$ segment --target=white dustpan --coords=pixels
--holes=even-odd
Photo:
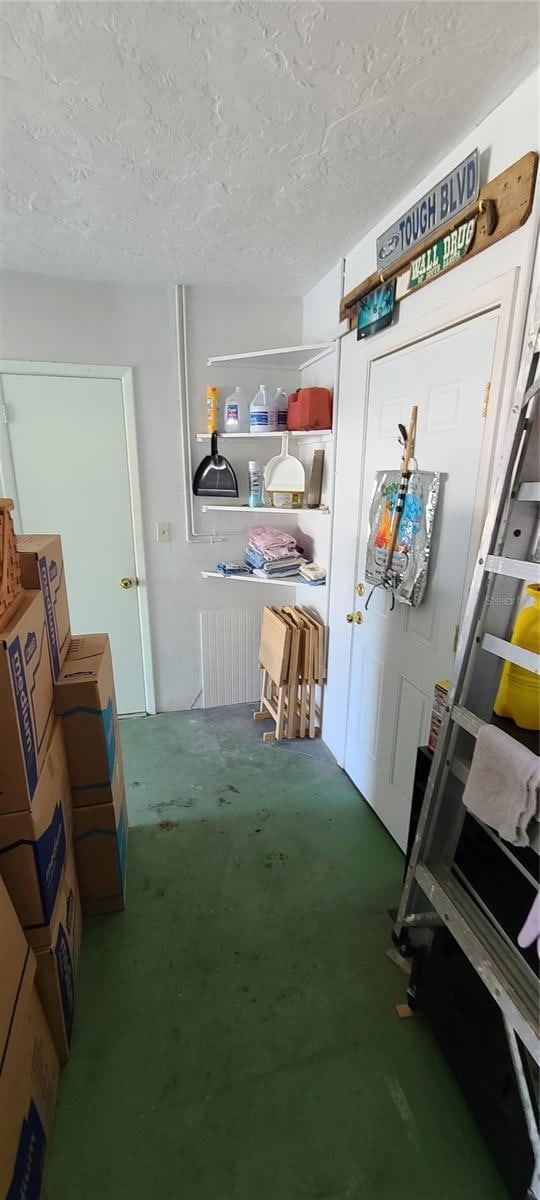
[[[305,492],[305,470],[300,460],[288,453],[288,434],[283,434],[281,453],[270,460],[265,467],[264,480],[266,490],[270,492],[280,492],[301,493]]]

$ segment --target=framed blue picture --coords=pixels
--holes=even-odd
[[[396,281],[392,280],[382,284],[361,298],[357,307],[357,340],[370,336],[382,330],[391,324],[396,302],[395,297]]]

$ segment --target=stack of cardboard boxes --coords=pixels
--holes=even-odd
[[[15,1063],[26,1063],[15,1093],[20,1100],[10,1143],[0,1138],[0,1167],[1,1197],[20,1194],[8,1188],[21,1169],[38,1170],[26,1161],[46,1135],[56,1092],[55,1073],[68,1056],[74,1013],[75,985],[81,937],[81,912],[91,916],[124,908],[127,831],[125,797],[110,648],[106,634],[72,639],[60,537],[27,536],[16,539],[23,590],[0,632],[0,1033],[4,1038],[0,1070],[0,1126],[3,1130],[8,1044]],[[30,1097],[37,1061],[29,1043],[36,1038],[47,1070],[46,1096]],[[12,1032],[2,1026],[4,1016],[13,1022]],[[33,1132],[32,1121],[40,1123],[39,1137]],[[45,1080],[35,1077],[36,1088],[45,1087]],[[10,933],[4,936],[2,913]]]
[[[0,1196],[6,1199],[39,1196],[44,1158],[55,1107],[59,1075],[59,1062],[35,984],[36,959],[26,940],[4,884],[0,881],[0,942],[2,958],[2,971],[0,982]]]
[[[92,916],[124,909],[127,838],[127,814],[123,770],[109,638],[105,635],[96,634],[72,638],[66,660],[55,687],[56,712],[62,721],[71,787],[74,845],[84,916]]]

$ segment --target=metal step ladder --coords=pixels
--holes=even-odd
[[[429,777],[394,928],[394,941],[406,952],[432,939],[434,926],[447,926],[502,1011],[536,1163],[529,1195],[540,1199],[540,1144],[526,1055],[540,1063],[540,994],[538,978],[481,897],[473,889],[454,861],[466,811],[461,801],[476,738],[483,723],[490,722],[504,659],[539,675],[540,655],[511,644],[509,639],[519,607],[524,582],[540,583],[538,552],[540,484],[540,377],[540,287],[528,321],[517,384],[508,421],[499,471],[487,514],[458,643],[451,686]],[[497,833],[481,825],[535,888],[539,888],[538,872],[530,872]],[[510,721],[504,730],[524,741],[527,737]]]

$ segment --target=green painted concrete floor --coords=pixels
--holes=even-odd
[[[404,999],[404,974],[386,958],[390,932],[388,908],[397,904],[402,868],[401,853],[321,744],[264,745],[249,708],[190,712],[122,722],[131,822],[127,912],[85,924],[73,1050],[64,1072],[45,1188],[47,1200],[503,1200],[506,1193],[446,1063],[422,1017],[400,1022],[394,1004]]]

